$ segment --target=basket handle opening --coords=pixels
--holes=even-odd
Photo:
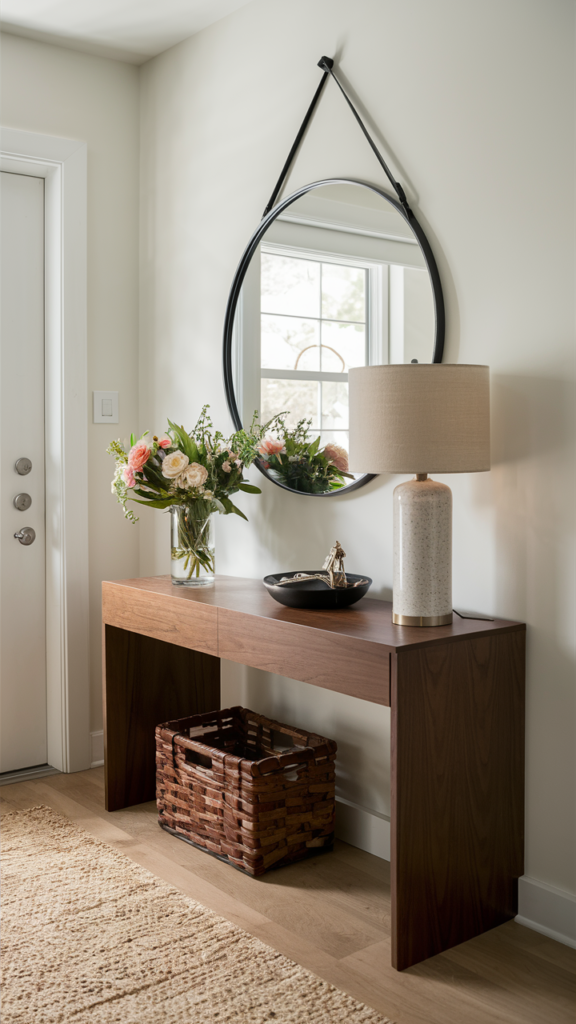
[[[209,755],[201,753],[195,750],[190,749],[186,747],[184,751],[185,753],[185,759],[186,763],[190,763],[203,768],[210,770],[212,769],[212,759]]]
[[[294,743],[294,737],[277,729],[271,729],[270,732],[272,747],[275,753],[282,753],[286,751],[291,751],[297,749],[303,749],[301,744]]]

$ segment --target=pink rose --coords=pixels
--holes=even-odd
[[[257,449],[257,450],[261,455],[269,457],[273,455],[280,456],[280,454],[285,453],[286,449],[283,441],[267,435],[261,442]],[[280,458],[279,461],[283,461]]]
[[[123,473],[123,477],[126,483],[129,488],[133,488],[135,486],[136,482],[132,469],[129,465],[124,468]]]
[[[132,472],[133,473],[140,472],[150,456],[150,449],[147,443],[143,440],[136,443],[130,450],[128,457],[128,465]]]
[[[325,446],[323,453],[326,459],[339,470],[342,472],[348,472],[349,467],[347,451],[342,447],[332,443],[330,443]]]
[[[172,443],[171,439],[168,436],[164,435],[158,439],[158,447],[164,449],[170,447]]]

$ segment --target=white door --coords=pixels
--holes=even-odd
[[[0,270],[1,298],[0,331],[0,686],[0,774],[47,763],[46,670],[44,414],[44,179],[1,171],[0,189],[1,239]],[[32,537],[24,528],[34,531],[33,543],[21,543],[14,535],[18,532],[26,542]],[[21,476],[17,469],[26,470],[29,463],[32,468]]]

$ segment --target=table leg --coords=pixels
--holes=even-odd
[[[155,798],[155,726],[162,722],[184,716],[212,711],[220,707],[220,659],[216,657],[107,625],[104,634],[104,733],[106,809],[112,811]]]
[[[523,872],[524,779],[524,630],[400,652],[392,660],[392,819],[391,826],[392,964],[400,971],[508,920],[517,914],[517,879]]]

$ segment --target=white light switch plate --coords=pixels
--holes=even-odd
[[[118,392],[108,391],[93,391],[93,423],[106,423],[110,424],[119,422],[118,405]]]

